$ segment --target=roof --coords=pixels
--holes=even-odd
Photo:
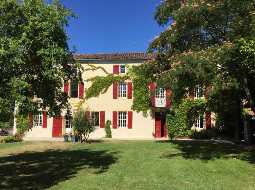
[[[80,60],[104,60],[108,61],[115,60],[150,60],[154,58],[156,56],[153,54],[148,54],[140,52],[133,52],[129,53],[114,53],[96,54],[75,54],[74,57],[75,59]]]

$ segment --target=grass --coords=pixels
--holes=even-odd
[[[91,190],[98,189],[116,190],[127,189],[141,189],[150,190],[158,189],[162,190],[166,189],[177,190],[201,190],[223,190],[227,189],[236,190],[255,190],[255,151],[232,145],[203,142],[192,142],[178,141],[173,143],[145,141],[138,142],[134,141],[110,141],[108,142],[96,142],[89,144],[76,144],[56,142],[52,143],[40,142],[31,142],[8,144],[0,144],[0,189],[24,189],[81,190],[87,189]]]

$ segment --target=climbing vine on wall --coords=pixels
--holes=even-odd
[[[206,100],[204,99],[195,99],[197,100],[184,99],[180,104],[173,106],[173,110],[167,116],[167,121],[169,137],[172,139],[177,136],[185,136],[189,135],[190,130],[195,121],[195,120],[199,115],[200,114],[205,112],[207,107],[206,106]]]

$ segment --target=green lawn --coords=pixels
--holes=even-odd
[[[110,141],[108,142],[97,142],[89,144],[51,143],[30,142],[13,144],[8,145],[4,144],[0,144],[0,189],[38,189],[71,190],[98,189],[117,190],[128,189],[132,190],[136,189],[153,190],[157,189],[162,190],[183,190],[187,189],[216,190],[255,190],[255,150],[246,150],[237,146],[199,142],[181,142],[169,143],[146,141],[139,142],[131,141]]]

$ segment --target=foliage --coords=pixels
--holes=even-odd
[[[72,54],[68,47],[67,40],[68,38],[65,31],[65,28],[72,13],[56,0],[49,4],[42,0],[24,0],[22,1],[12,0],[0,1],[0,79],[0,112],[11,113],[15,105],[16,100],[19,104],[19,110],[23,113],[32,112],[38,109],[38,105],[41,108],[49,107],[49,113],[56,114],[60,112],[60,109],[67,105],[67,97],[62,88],[62,80],[73,76],[76,66],[73,61]],[[33,100],[34,95],[42,99],[43,103],[39,104]]]
[[[121,77],[123,76],[116,76],[112,74],[110,74],[106,76],[97,76],[87,80],[88,82],[92,82],[92,85],[87,89],[86,94],[86,98],[88,99],[92,97],[96,97],[100,95],[101,93],[105,93],[111,85],[115,82],[117,82],[122,81],[127,79],[127,76]]]
[[[200,115],[198,114],[204,113],[206,109],[206,101],[202,99],[198,99],[194,100],[185,99],[172,110],[167,116],[167,123],[169,136],[171,140],[175,137],[178,136],[189,136],[191,127],[194,123],[195,119]]]
[[[89,138],[89,136],[95,129],[94,125],[93,127],[92,124],[91,119],[87,116],[84,110],[80,109],[75,114],[73,119],[72,124],[74,131],[75,135],[77,135],[81,141],[82,142],[87,142]]]
[[[18,135],[14,135],[16,136],[8,136],[1,140],[0,143],[8,143],[21,142],[22,140],[22,138]]]
[[[107,120],[105,126],[106,138],[112,138],[111,125],[111,121],[109,120]]]
[[[216,128],[212,128],[208,129],[199,131],[195,130],[191,130],[190,138],[191,137],[193,139],[210,139],[214,137],[217,137],[218,136],[218,132]]]
[[[28,116],[21,115],[17,115],[17,123],[16,121],[17,127],[17,133],[22,136],[23,136],[26,131],[28,131],[29,127],[29,120]]]

